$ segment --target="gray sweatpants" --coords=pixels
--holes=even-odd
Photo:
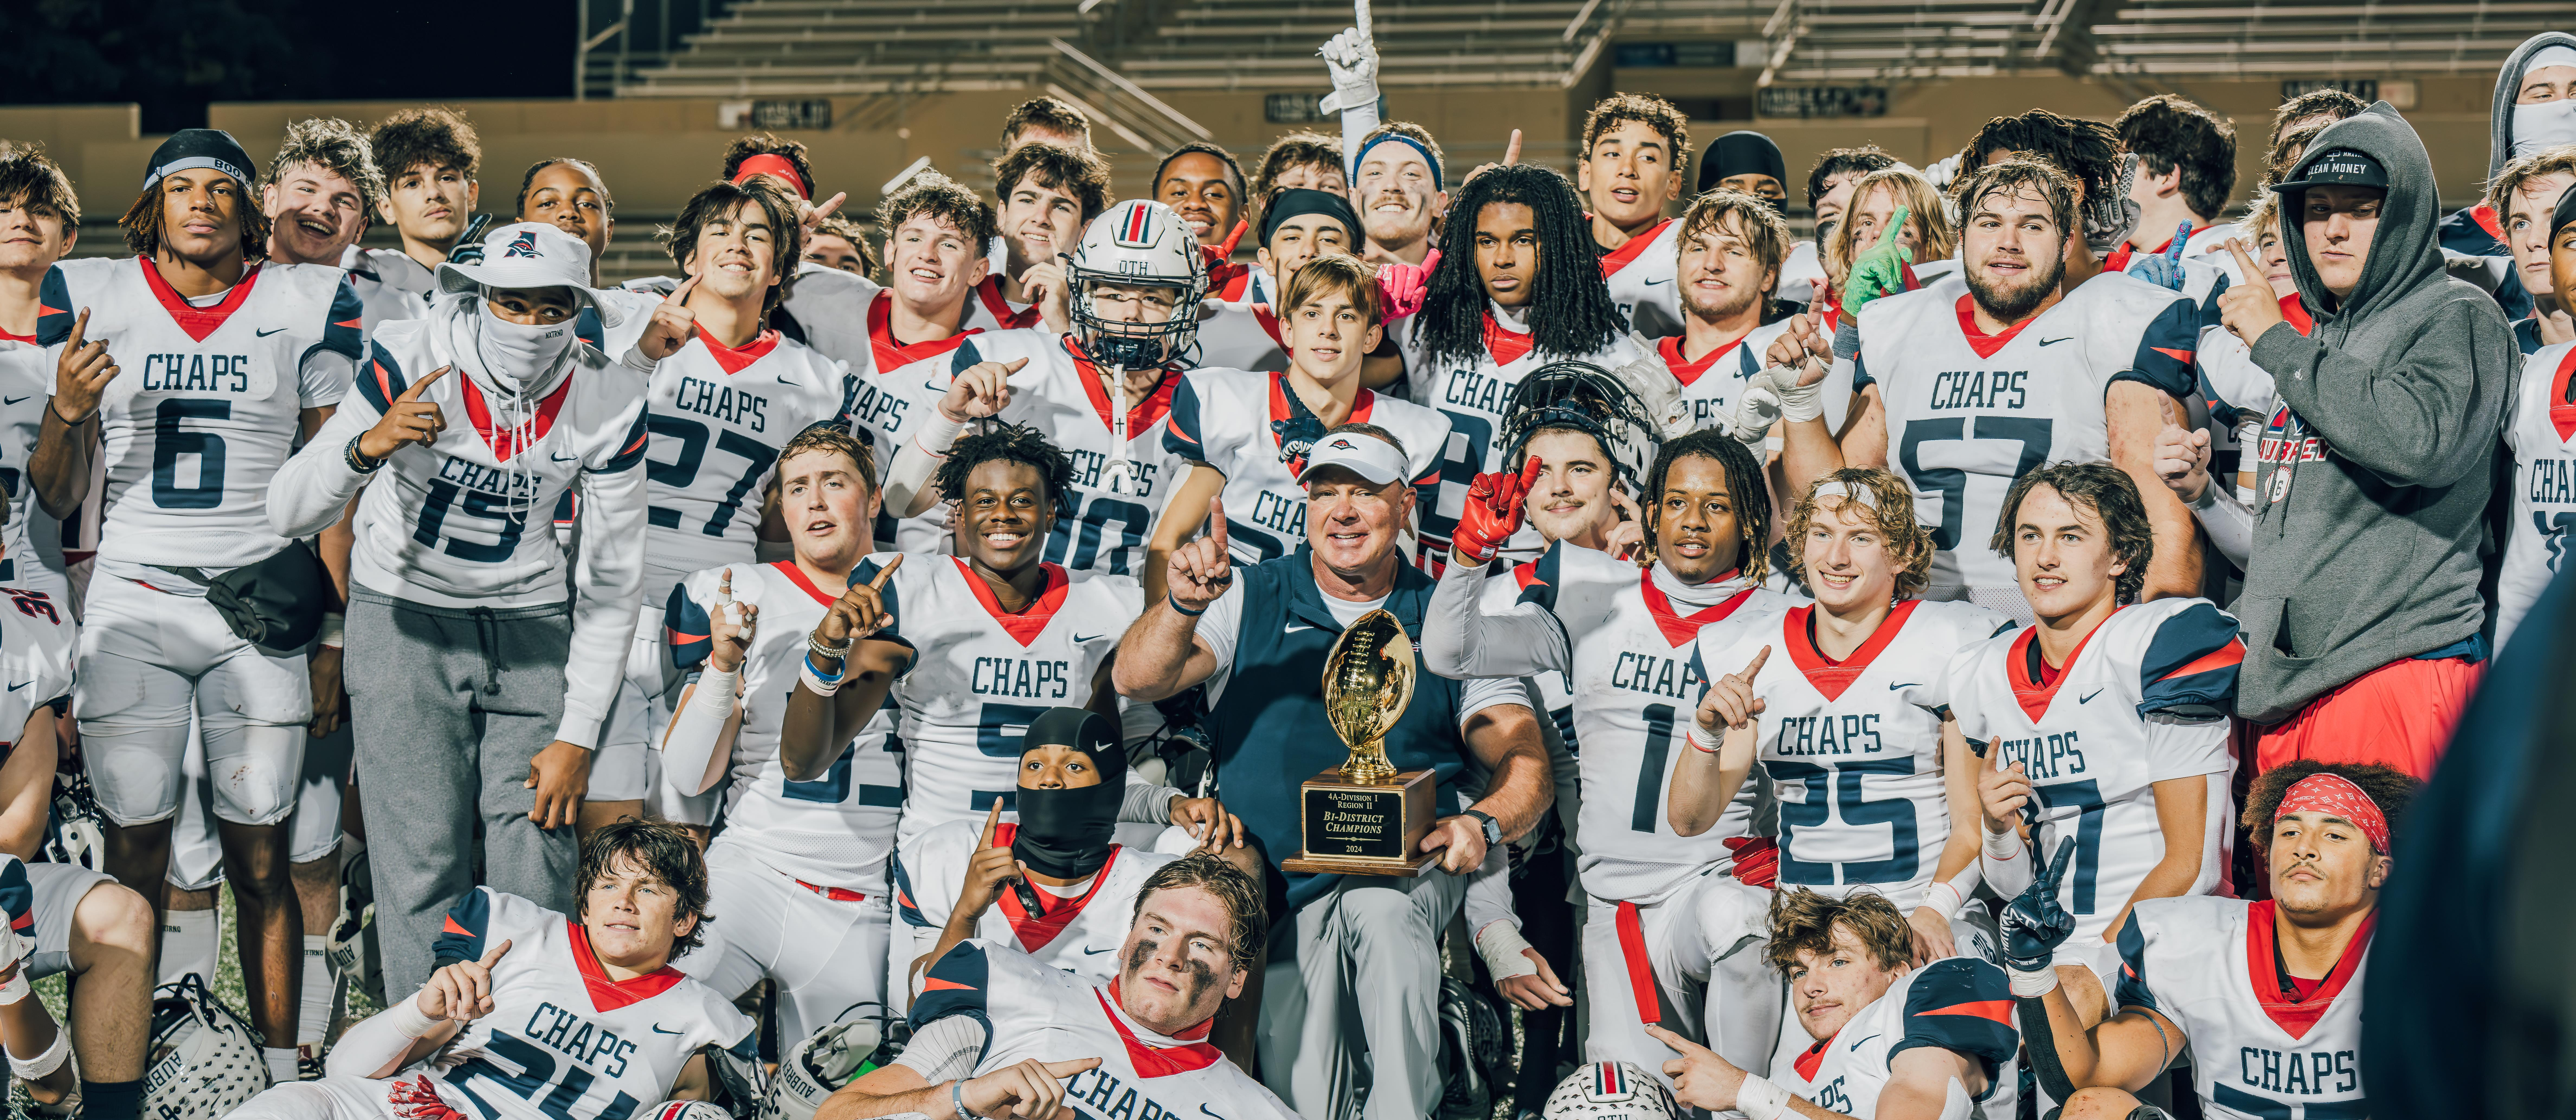
[[[474,825],[481,820],[485,885],[566,913],[572,912],[578,851],[573,827],[541,830],[529,818],[536,791],[524,787],[534,755],[552,742],[563,712],[571,616],[564,605],[500,609],[435,607],[354,589],[347,613],[346,686],[352,698],[361,804],[372,841],[369,847],[385,992],[396,999],[415,991],[432,972],[432,949],[448,909],[474,885]]]
[[[1259,1057],[1265,1083],[1306,1120],[1342,1120],[1357,1111],[1365,1120],[1420,1120],[1432,1113],[1443,1092],[1439,1056],[1440,934],[1465,898],[1466,879],[1437,871],[1415,878],[1344,876],[1338,888],[1298,909],[1270,931],[1270,953],[1262,995]]]

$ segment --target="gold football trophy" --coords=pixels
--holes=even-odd
[[[1303,851],[1281,863],[1286,870],[1303,873],[1418,876],[1437,864],[1438,855],[1421,853],[1418,847],[1433,825],[1436,775],[1428,770],[1398,773],[1387,758],[1383,738],[1397,724],[1414,694],[1415,650],[1397,618],[1382,609],[1368,612],[1346,628],[1328,653],[1321,683],[1329,723],[1350,750],[1344,763],[1301,784],[1300,804]]]

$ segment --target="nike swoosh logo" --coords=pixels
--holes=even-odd
[[[255,331],[255,336],[263,338],[282,332],[288,328],[274,328],[272,329]]]
[[[1082,644],[1107,636],[1104,634],[1085,636],[1077,635],[1073,637],[1074,644]]]
[[[1316,627],[1311,625],[1290,624],[1285,627],[1284,633],[1294,633],[1302,631],[1316,629]]]
[[[7,691],[17,691],[23,689],[34,682],[24,682],[7,685]]]
[[[2038,345],[2044,347],[2058,343],[2072,340],[2072,336],[2053,339],[2044,339],[2039,341]]]
[[[1115,947],[1100,949],[1094,949],[1086,947],[1081,951],[1085,955],[1098,955],[1113,952],[1115,951]]]
[[[1202,1113],[1214,1120],[1229,1120],[1220,1114],[1215,1113],[1204,1103],[1199,1106]]]
[[[1643,281],[1644,285],[1649,286],[1653,286],[1672,282],[1671,278],[1659,279],[1651,279]]]
[[[2101,693],[2104,689],[2097,689],[2090,693],[2086,694],[2079,699],[2079,704],[2088,703],[2092,699]]]
[[[675,1035],[679,1035],[684,1032],[666,1028],[656,1022],[652,1026],[652,1030],[656,1033]]]
[[[579,462],[580,456],[563,456],[550,452],[550,457],[553,462],[560,463]]]
[[[31,398],[23,396],[14,398],[0,398],[0,405],[9,405],[11,406]]]
[[[1888,686],[1890,691],[1900,690],[1904,688],[1917,686],[1920,682],[1906,682],[1904,683],[1892,684]]]
[[[1873,1034],[1852,1044],[1850,1048],[1850,1052],[1856,1052],[1861,1046],[1874,1039],[1881,1036],[1880,1034]]]

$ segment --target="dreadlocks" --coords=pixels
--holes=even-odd
[[[1747,579],[1756,583],[1767,577],[1772,516],[1765,470],[1744,445],[1720,428],[1702,428],[1664,442],[1654,459],[1637,500],[1648,511],[1658,510],[1672,465],[1683,457],[1698,456],[1715,460],[1723,469],[1740,536],[1738,564]],[[1657,548],[1654,528],[1659,516],[1650,514],[1646,524],[1647,549]]]
[[[985,462],[1000,460],[1026,464],[1036,470],[1044,480],[1052,512],[1067,510],[1072,500],[1070,492],[1073,470],[1071,459],[1035,427],[995,421],[982,430],[959,437],[932,478],[941,495],[958,498],[967,492],[967,481],[974,469]]]
[[[1426,353],[1431,360],[1472,361],[1484,351],[1484,321],[1488,299],[1476,265],[1476,221],[1486,206],[1519,203],[1533,210],[1538,242],[1538,261],[1527,311],[1536,349],[1540,353],[1576,358],[1595,353],[1628,331],[1608,291],[1581,202],[1571,183],[1557,171],[1531,163],[1490,168],[1460,185],[1439,238],[1443,264],[1432,273],[1421,317]]]

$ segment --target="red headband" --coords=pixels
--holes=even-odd
[[[764,153],[747,157],[739,164],[732,181],[739,184],[754,175],[767,174],[780,178],[793,187],[800,197],[810,200],[811,191],[796,171],[792,162],[776,154]]]
[[[2363,832],[2375,853],[2390,854],[2390,834],[2383,810],[2362,789],[2347,779],[2331,773],[2315,773],[2293,784],[2284,794],[2274,818],[2276,824],[2280,817],[2293,813],[2310,812],[2323,813],[2349,821]]]

